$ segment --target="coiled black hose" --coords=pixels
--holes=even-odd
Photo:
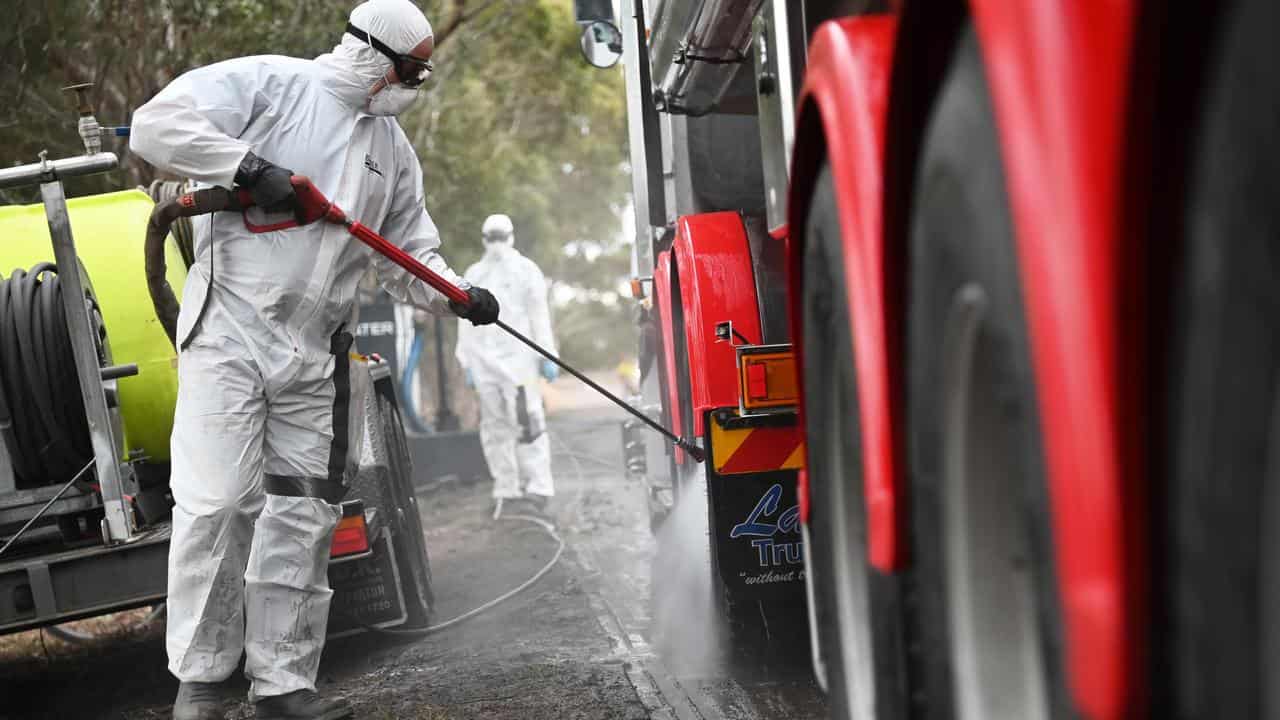
[[[55,265],[41,262],[29,271],[15,270],[8,279],[0,278],[0,441],[4,442],[12,461],[18,487],[24,489],[65,482],[94,457]]]

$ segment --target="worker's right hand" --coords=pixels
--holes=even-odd
[[[473,325],[481,325],[490,324],[496,321],[499,315],[499,303],[489,290],[473,286],[467,289],[470,301],[465,305],[451,301],[450,308],[459,316],[472,322]]]
[[[469,369],[464,371],[464,379],[466,386],[471,389],[475,389],[475,384],[474,377],[471,371]]]
[[[248,152],[242,160],[235,176],[236,184],[248,189],[255,205],[268,212],[298,212],[299,202],[291,179],[293,174],[290,170],[278,166],[258,156],[252,152]]]

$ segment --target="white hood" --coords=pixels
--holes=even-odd
[[[408,0],[368,0],[355,8],[350,15],[350,24],[380,40],[398,53],[406,53],[434,33],[430,23],[415,3]],[[364,41],[344,32],[340,43],[329,53],[317,57],[316,62],[336,70],[336,90],[342,98],[358,106],[363,106],[373,85],[392,68],[391,61]]]

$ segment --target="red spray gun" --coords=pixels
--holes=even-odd
[[[171,340],[175,341],[178,304],[171,288],[165,279],[164,243],[172,223],[175,219],[225,210],[244,211],[255,205],[249,191],[242,188],[231,191],[221,188],[208,188],[187,193],[158,205],[153,212],[148,228],[146,247],[146,267],[148,283],[157,313]],[[245,216],[246,227],[253,232],[265,232],[323,221],[345,227],[350,234],[454,302],[465,307],[471,303],[469,294],[366,226],[351,218],[327,198],[305,176],[293,176],[292,182],[298,201],[294,219],[269,225],[255,225]],[[700,463],[705,460],[705,452],[691,441],[676,435],[498,318],[494,324],[669,439]]]

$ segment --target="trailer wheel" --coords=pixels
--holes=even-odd
[[[387,433],[389,457],[392,463],[392,487],[397,499],[399,529],[403,536],[406,558],[410,563],[414,586],[412,592],[414,599],[410,603],[409,626],[428,625],[434,605],[432,577],[428,550],[414,483],[412,463],[402,417],[394,396],[387,397],[380,393],[379,402]]]
[[[1183,252],[1172,276],[1170,321],[1162,356],[1169,358],[1166,425],[1152,428],[1156,438],[1153,477],[1165,477],[1154,498],[1155,620],[1152,639],[1162,643],[1154,671],[1154,717],[1280,717],[1280,467],[1280,207],[1280,155],[1274,134],[1280,125],[1279,53],[1273,35],[1280,22],[1280,7],[1272,0],[1247,0],[1222,5],[1211,39],[1202,96],[1191,126],[1185,201],[1164,207],[1181,213]],[[1165,248],[1157,237],[1151,246],[1155,253]]]
[[[975,34],[969,27],[959,42],[926,130],[915,186],[909,256],[907,323],[907,447],[911,492],[912,586],[910,594],[914,654],[911,659],[924,718],[1019,718],[1023,720],[1071,716],[1062,664],[1061,624],[1036,393],[1003,170],[991,104]]]
[[[367,508],[376,508],[389,527],[405,599],[407,617],[404,627],[423,627],[430,623],[434,602],[430,564],[413,482],[407,443],[391,384],[388,380],[375,383],[376,409],[381,422],[387,455],[387,467],[362,468],[348,497],[363,499]]]
[[[803,319],[806,435],[810,502],[807,547],[814,626],[822,632],[811,634],[817,641],[833,718],[901,718],[906,716],[902,661],[901,616],[896,578],[875,572],[867,563],[867,532],[858,400],[841,235],[831,170],[824,166],[816,182],[805,228]]]

